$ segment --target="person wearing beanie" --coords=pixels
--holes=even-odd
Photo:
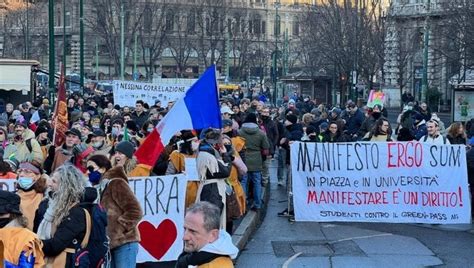
[[[49,147],[50,143],[51,145],[51,141],[49,138],[49,132],[51,128],[48,128],[48,126],[42,124],[40,125],[39,125],[35,131],[36,140],[37,140],[41,147],[42,152],[43,154],[43,158],[46,159]]]
[[[127,177],[140,177],[149,176],[151,171],[152,167],[142,164],[138,163],[136,158],[134,156],[135,146],[132,142],[128,141],[121,141],[115,146],[114,151],[115,152],[112,156],[112,166],[114,167],[119,166],[123,167]]]
[[[14,157],[21,162],[26,162],[34,160],[41,164],[44,162],[44,158],[42,150],[40,145],[36,139],[33,131],[27,127],[27,123],[22,116],[19,116],[16,121],[14,127],[14,136],[12,146],[5,150],[5,158]]]
[[[257,123],[256,115],[252,113],[249,113],[244,120],[244,122],[238,133],[245,141],[246,146],[245,163],[247,166],[248,171],[246,176],[243,176],[241,183],[246,196],[248,196],[248,185],[249,181],[252,181],[254,186],[253,188],[254,204],[252,209],[257,210],[261,209],[262,203],[261,196],[262,198],[262,181],[263,157],[266,157],[269,153],[269,149],[270,145],[267,137],[263,131],[261,131]]]
[[[0,158],[0,179],[11,179],[15,180],[17,178],[17,174],[15,172],[16,168],[14,165],[19,163],[16,163],[9,159],[6,159]]]
[[[11,192],[0,190],[0,243],[2,246],[1,258],[2,267],[43,267],[45,263],[44,260],[44,255],[41,249],[42,243],[36,234],[26,228],[27,220],[23,215],[20,209],[20,197],[16,194]],[[15,265],[20,263],[20,266]]]

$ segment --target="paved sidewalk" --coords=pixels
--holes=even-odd
[[[324,267],[421,267],[443,265],[442,261],[428,248],[416,239],[411,237],[353,227],[349,224],[303,222],[289,223],[287,218],[277,217],[277,213],[287,207],[285,187],[278,187],[276,183],[276,167],[274,163],[271,170],[271,178],[270,197],[264,221],[253,235],[246,235],[249,239],[236,262],[236,267]],[[250,226],[246,221],[252,220],[258,221],[257,214],[249,214],[239,227]],[[241,238],[246,234],[236,233],[233,238],[239,237],[239,246],[242,247],[247,241]],[[253,232],[257,222],[253,222],[253,227],[245,229],[247,233]]]

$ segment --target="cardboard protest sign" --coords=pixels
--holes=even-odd
[[[13,179],[0,179],[0,189],[4,191],[7,191],[12,192],[16,190],[16,184],[17,180]]]
[[[129,81],[117,81],[113,81],[113,88],[114,104],[118,104],[122,107],[124,106],[135,107],[136,100],[142,100],[151,106],[154,105],[156,100],[160,100],[163,108],[171,101],[175,101],[181,98],[189,87],[189,86],[177,84],[174,85],[170,84],[162,84],[144,83]]]
[[[137,263],[150,262],[171,261],[176,260],[183,249],[184,219],[185,212],[184,208],[187,178],[182,174],[177,175],[154,177],[138,177],[130,179],[129,185],[139,201],[144,213],[143,219],[138,226],[141,238],[139,252],[137,258]]]
[[[470,204],[467,177],[465,145],[438,145],[414,142],[363,143],[308,143],[296,142],[291,145],[291,155],[295,220],[300,221],[324,221],[378,222],[450,224],[470,223]]]
[[[372,108],[376,105],[380,105],[383,108],[385,100],[385,93],[381,91],[371,90],[369,96],[367,104],[367,107]]]

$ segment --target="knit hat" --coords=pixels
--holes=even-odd
[[[19,161],[16,159],[12,157],[13,158],[8,158],[3,160],[4,162],[9,164],[13,172],[17,172],[16,171],[19,165]]]
[[[2,190],[0,190],[0,214],[6,214],[10,213],[22,215],[21,211],[20,210],[20,198],[17,194],[10,192]]]
[[[134,144],[128,141],[122,141],[116,145],[115,150],[116,151],[121,153],[128,157],[129,159],[133,158],[133,155],[135,151],[135,147]]]
[[[15,122],[15,126],[23,126],[25,128],[29,127],[27,126],[27,122],[23,116],[21,115],[18,117],[17,118]]]
[[[42,133],[48,133],[49,131],[49,129],[44,125],[40,126],[38,126],[35,132],[35,136],[37,137],[38,136]]]
[[[322,131],[323,131],[327,130],[329,125],[328,124],[327,122],[322,122],[319,126],[321,130]]]
[[[77,136],[79,139],[83,139],[82,138],[81,132],[77,129],[75,128],[71,128],[73,129],[70,129],[67,131],[65,133],[66,136],[70,134],[73,135]]]
[[[210,128],[206,130],[205,131],[204,138],[205,142],[212,145],[216,144],[221,143],[222,139],[222,137],[220,129],[214,129]]]
[[[256,125],[257,121],[256,114],[254,113],[249,113],[245,118],[243,122],[244,123],[255,123]]]
[[[331,113],[335,113],[338,117],[340,115],[341,111],[342,110],[336,107],[334,107],[331,111]]]
[[[292,114],[288,114],[286,117],[286,121],[287,120],[293,124],[296,124],[298,119],[296,115]]]

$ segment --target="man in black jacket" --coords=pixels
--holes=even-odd
[[[275,147],[278,142],[278,129],[276,123],[271,119],[270,114],[270,110],[267,106],[261,110],[260,115],[261,123],[263,126],[270,146],[269,149],[269,154],[263,162],[262,177],[262,184],[265,185],[269,182],[269,164],[275,153]]]

